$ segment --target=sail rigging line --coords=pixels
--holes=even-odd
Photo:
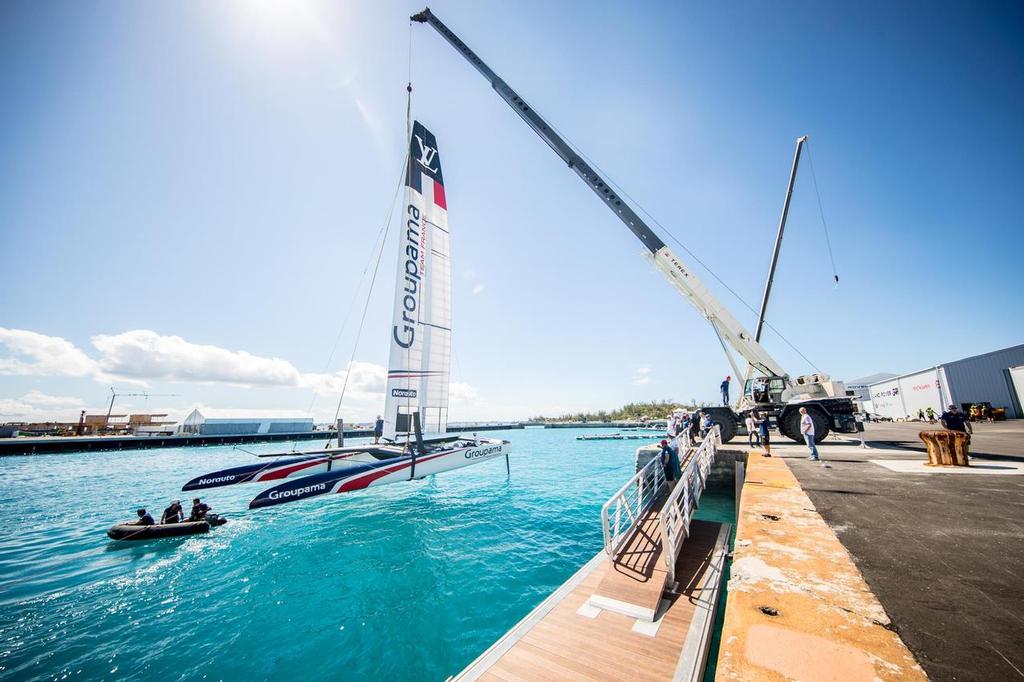
[[[677,245],[681,248],[743,305],[756,315],[758,311],[733,289],[712,269],[689,248],[651,214],[639,201],[635,199],[602,168],[590,158],[573,142],[568,137],[549,122],[545,120],[546,124],[564,138],[574,151],[602,174],[609,185],[613,186],[621,196],[627,199]],[[788,346],[816,371],[822,373],[820,369],[802,352],[765,318],[764,325],[770,329]]]
[[[413,23],[410,18],[409,27],[408,62],[407,99],[406,122],[406,131],[405,142],[411,146],[412,130],[411,105],[412,89],[412,75]],[[412,177],[413,165],[414,161],[411,152],[407,150],[406,173],[407,179]],[[406,349],[406,356],[405,367],[411,367],[411,344]],[[405,443],[405,450],[409,451],[411,447],[411,435],[407,429]],[[411,398],[407,396],[405,405],[407,415],[411,407]],[[414,458],[410,478],[415,469],[415,460]],[[416,314],[418,323],[420,315],[418,308]]]
[[[347,327],[368,271],[370,266],[374,261],[374,253],[382,247],[378,245],[378,241],[386,238],[386,225],[382,225],[375,239],[373,247],[370,252],[347,308],[343,321],[321,373],[326,375],[332,363],[338,347]],[[313,408],[318,398],[315,391],[306,412],[312,417]]]
[[[402,170],[383,226],[383,237],[377,250],[377,255],[358,328],[349,362],[346,368],[345,377],[333,420],[336,425],[351,374],[354,360],[358,347],[372,295],[381,259],[390,229],[399,194],[401,190],[406,172],[406,161],[408,157],[408,152],[401,165]],[[333,438],[329,438],[325,448],[329,448]]]
[[[823,206],[814,169],[812,154],[810,152],[810,144],[806,142],[808,153],[808,159],[811,171],[813,184],[816,195],[818,207],[832,269],[835,285],[838,286],[839,280],[828,228],[823,209]]]

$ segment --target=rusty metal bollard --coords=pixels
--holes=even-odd
[[[928,430],[919,433],[919,437],[926,445],[929,459],[928,466],[969,466],[968,455],[968,434],[963,432],[947,430]]]

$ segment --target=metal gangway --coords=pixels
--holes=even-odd
[[[605,553],[614,570],[602,582],[591,599],[593,604],[644,620],[653,620],[666,585],[672,586],[676,580],[676,564],[686,539],[715,457],[721,445],[720,433],[717,426],[694,448],[687,434],[678,438],[682,475],[669,490],[659,454],[652,458],[602,506],[601,514]]]

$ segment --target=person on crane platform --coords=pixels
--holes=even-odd
[[[729,405],[729,392],[730,386],[731,376],[727,376],[720,386],[722,397],[724,407]]]

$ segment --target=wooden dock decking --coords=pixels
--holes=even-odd
[[[592,606],[591,596],[612,573],[625,578],[632,570],[635,582],[647,575],[653,550],[638,539],[638,549],[619,571],[602,551],[459,675],[454,680],[498,680],[508,682],[545,679],[586,680],[652,680],[697,679],[702,673],[719,591],[722,565],[727,550],[730,525],[695,520],[676,566],[678,591],[658,594],[660,605],[656,621],[648,622]]]
[[[656,616],[669,575],[662,556],[663,551],[659,515],[667,496],[663,493],[630,531],[630,536],[595,590],[590,601],[593,605],[644,620],[653,621]]]

